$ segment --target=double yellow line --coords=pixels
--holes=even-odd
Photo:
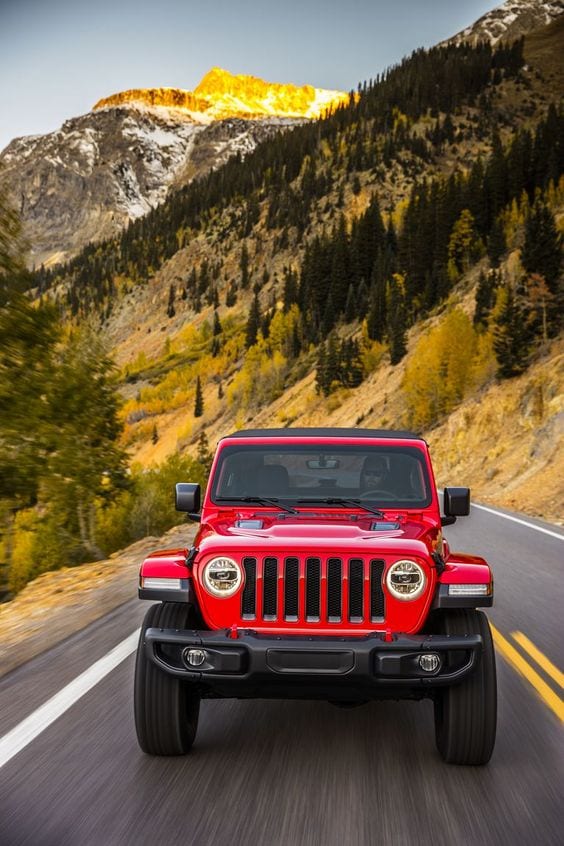
[[[548,707],[553,711],[560,721],[564,722],[564,701],[550,686],[511,643],[490,623],[493,637],[496,648],[511,665],[532,685]],[[512,632],[511,637],[554,682],[564,691],[564,675],[522,632]]]

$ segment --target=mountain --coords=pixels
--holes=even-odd
[[[268,82],[250,75],[236,75],[215,66],[201,80],[194,92],[174,88],[132,89],[102,99],[94,106],[94,110],[128,104],[139,104],[176,109],[189,114],[196,120],[214,120],[237,117],[246,119],[253,118],[279,117],[309,119],[318,118],[329,108],[348,102],[348,95],[343,92],[315,88],[309,85],[300,86]]]
[[[90,242],[115,236],[128,222],[147,213],[164,199],[170,190],[222,165],[231,155],[245,156],[269,135],[299,124],[348,99],[345,93],[265,82],[254,77],[235,76],[215,67],[203,78],[194,93],[177,89],[141,89],[119,93],[98,102],[90,113],[66,121],[60,129],[50,134],[14,139],[0,154],[0,187],[8,190],[20,213],[30,245],[30,261],[36,265],[65,260]]]
[[[481,41],[488,41],[492,44],[496,44],[501,40],[509,41],[517,39],[552,22],[564,13],[564,2],[560,0],[507,0],[504,4],[497,7],[480,18],[473,24],[443,43],[459,43],[466,41],[474,45]]]

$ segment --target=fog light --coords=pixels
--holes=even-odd
[[[202,665],[205,661],[207,656],[205,651],[201,649],[195,648],[185,648],[183,655],[184,662],[191,667],[198,667]]]
[[[419,656],[419,663],[422,670],[426,672],[434,672],[440,667],[441,661],[439,655],[432,653],[426,653]]]

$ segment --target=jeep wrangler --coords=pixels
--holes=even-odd
[[[181,482],[176,487],[176,508],[201,523],[192,548],[153,552],[140,567],[139,597],[158,601],[148,611],[142,627],[136,661],[134,703],[136,729],[141,749],[152,755],[179,755],[188,752],[196,735],[201,698],[318,698],[344,707],[382,699],[433,699],[437,751],[448,764],[483,765],[491,758],[496,733],[496,682],[494,650],[487,616],[476,607],[493,605],[493,580],[490,568],[484,559],[451,551],[441,529],[470,511],[469,489],[449,486],[443,493],[443,517],[426,442],[410,432],[322,428],[241,431],[220,440],[200,512],[200,486]]]

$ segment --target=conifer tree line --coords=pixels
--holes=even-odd
[[[521,256],[526,274],[540,274],[546,282],[550,302],[545,313],[545,331],[552,336],[557,330],[562,301],[559,279],[561,263],[561,245],[554,218],[541,193],[556,182],[564,171],[564,115],[551,108],[533,136],[528,130],[517,133],[505,150],[496,135],[491,156],[484,162],[478,159],[469,173],[456,173],[445,179],[415,184],[398,233],[391,222],[385,223],[376,197],[348,232],[343,215],[329,235],[317,236],[308,244],[295,281],[285,287],[285,307],[297,302],[303,316],[303,335],[306,342],[318,343],[340,323],[367,318],[370,339],[390,342],[392,363],[399,361],[405,351],[404,341],[406,328],[444,299],[462,274],[487,251],[494,268],[506,249],[500,216],[510,203],[525,197],[528,205],[525,242]],[[483,298],[484,292],[480,289],[477,297]]]
[[[443,125],[427,141],[412,134],[401,114],[412,120],[428,113],[450,112],[477,102],[497,74],[509,77],[518,74],[523,62],[521,40],[510,47],[452,45],[419,51],[352,93],[349,104],[341,106],[326,118],[267,139],[242,161],[239,155],[229,160],[224,166],[171,195],[164,203],[130,225],[120,236],[99,244],[90,244],[75,258],[58,268],[37,270],[33,283],[41,291],[62,280],[70,281],[69,306],[73,314],[106,309],[115,293],[115,280],[118,275],[137,283],[145,281],[196,232],[206,226],[212,215],[233,205],[233,224],[239,227],[241,238],[250,233],[259,216],[259,203],[267,199],[269,227],[296,227],[299,238],[304,234],[312,201],[326,195],[333,174],[316,165],[322,144],[330,153],[333,167],[350,173],[388,165],[406,149],[428,161],[449,131]]]

